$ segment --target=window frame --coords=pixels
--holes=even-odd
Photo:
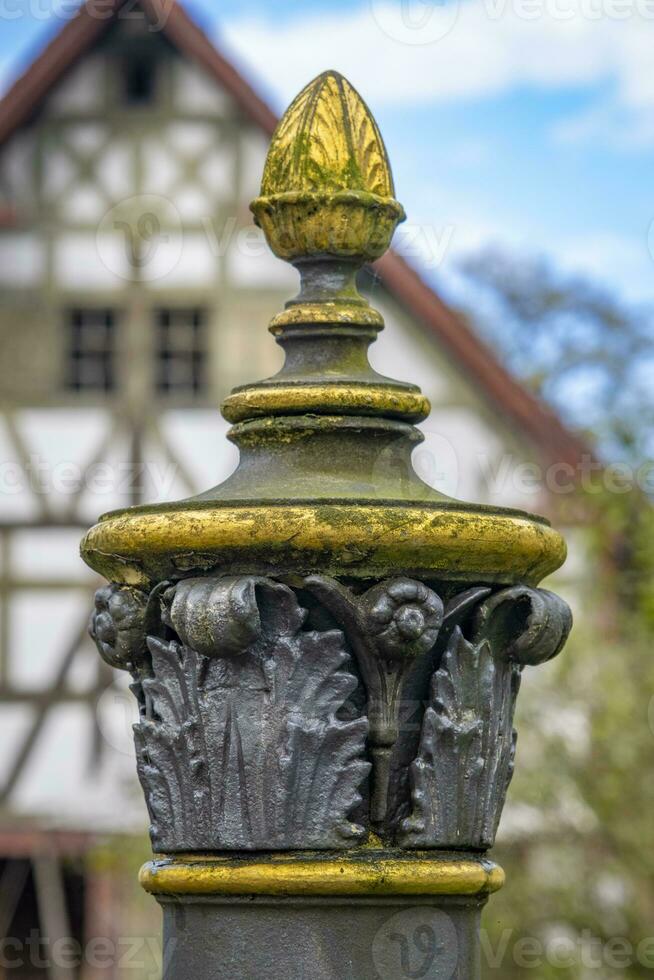
[[[76,304],[66,307],[63,314],[65,335],[62,390],[71,395],[99,395],[103,397],[110,397],[118,389],[118,335],[120,310],[108,305],[88,305]],[[97,379],[93,380],[91,370],[88,377],[84,377],[84,363],[88,366],[96,362]],[[101,326],[104,336],[89,342],[91,331],[98,331]]]
[[[206,305],[190,303],[185,305],[180,304],[168,305],[158,304],[153,307],[151,318],[153,334],[153,388],[157,398],[164,400],[184,399],[202,400],[209,390],[208,365],[208,330],[210,319],[210,311]],[[176,359],[180,381],[170,376],[170,366]],[[182,379],[183,371],[179,370],[180,364],[184,364],[187,369],[188,382]],[[188,324],[174,321],[188,315]],[[184,333],[188,334],[189,340],[184,344]]]
[[[151,107],[157,102],[159,89],[159,60],[150,53],[139,49],[135,49],[124,53],[122,60],[121,70],[119,74],[120,82],[119,100],[121,105],[128,110],[132,109],[136,110]],[[149,74],[149,84],[146,95],[137,98],[130,95],[130,79],[134,70],[146,69]]]

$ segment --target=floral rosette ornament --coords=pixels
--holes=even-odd
[[[375,586],[365,593],[361,601],[366,611],[370,633],[378,652],[387,661],[424,654],[434,647],[443,619],[443,603],[435,593],[421,582],[403,578],[399,578]]]
[[[129,671],[135,673],[146,653],[145,630],[145,620],[148,598],[146,594],[134,588],[110,585],[96,591],[94,608],[89,625],[89,632],[103,660],[114,668]]]

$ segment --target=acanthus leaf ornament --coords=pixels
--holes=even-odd
[[[156,635],[145,636],[142,617],[138,645],[146,643],[150,656],[141,662],[133,689],[143,708],[135,732],[138,770],[152,822],[151,839],[156,850],[171,852],[204,849],[243,850],[350,847],[363,837],[366,829],[349,816],[361,803],[361,791],[370,767],[364,753],[368,724],[365,717],[353,713],[350,700],[358,681],[348,670],[349,658],[340,630],[303,630],[306,615],[291,588],[263,577],[224,577],[188,579],[174,585],[163,583],[151,597],[161,610],[161,623]],[[101,620],[100,636],[114,636],[107,623]],[[128,668],[128,660],[114,658],[113,664]],[[98,600],[101,616],[107,601],[103,594]]]
[[[418,754],[411,767],[412,813],[402,823],[401,842],[404,847],[485,850],[493,845],[514,767],[517,734],[512,726],[522,667],[551,659],[562,649],[573,622],[567,604],[551,592],[518,586],[492,594],[478,607],[473,618],[471,639],[466,639],[460,626],[456,626],[449,638],[440,667],[433,675],[429,702],[424,715]]]
[[[496,660],[489,641],[468,642],[458,626],[450,637],[441,665],[432,678],[429,702],[423,718],[419,751],[411,767],[413,813],[403,821],[400,838],[402,845],[411,848],[473,849],[484,850],[492,846],[512,772],[515,747],[513,713],[520,680],[520,670],[513,664]]]
[[[369,808],[371,827],[398,839],[403,847],[485,850],[492,845],[513,770],[515,743],[513,716],[522,667],[551,659],[562,648],[572,623],[568,606],[551,592],[521,586],[495,591],[481,585],[450,596],[446,603],[426,584],[405,577],[381,581],[360,593],[327,576],[309,576],[302,585],[330,615],[338,629],[306,630],[306,612],[290,586],[262,576],[206,576],[159,584],[150,595],[124,586],[99,590],[91,632],[107,662],[132,672],[142,718],[135,730],[139,773],[151,814],[155,848],[173,851],[198,848],[238,849],[348,846],[364,837],[367,823],[350,820],[353,809],[360,813],[369,764],[364,750],[367,738],[373,769]],[[414,695],[432,674],[414,759],[409,765],[410,801],[402,802],[409,789],[395,754],[401,732],[403,698],[410,677]],[[353,711],[357,683],[343,637],[348,639],[366,694],[365,712]]]

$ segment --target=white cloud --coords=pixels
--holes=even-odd
[[[330,67],[342,71],[368,99],[374,111],[382,105],[398,107],[483,99],[530,87],[544,91],[589,90],[598,100],[580,115],[559,121],[552,135],[569,143],[611,141],[615,148],[630,149],[654,145],[654,74],[651,70],[651,50],[654,39],[654,0],[459,0],[446,0],[447,7],[434,0],[432,14],[429,0],[403,0],[410,24],[398,22],[402,5],[384,0],[367,0],[346,12],[314,11],[284,22],[242,18],[224,25],[222,35],[244,63],[263,74],[281,109],[315,74]],[[457,180],[435,187],[418,179],[403,195],[415,229],[430,229],[432,238],[421,232],[398,244],[427,275],[455,286],[457,261],[465,254],[490,245],[505,247],[519,254],[547,254],[563,271],[588,275],[616,289],[628,300],[651,300],[652,264],[645,225],[640,236],[607,231],[577,235],[553,233],[546,222],[534,228],[533,219],[519,214],[482,213],[479,198],[467,202],[457,191]],[[406,43],[410,26],[425,37],[439,36],[428,44]],[[467,165],[464,158],[453,166]]]
[[[643,229],[642,239],[632,236],[608,232],[564,238],[551,249],[558,265],[572,273],[581,273],[598,282],[613,286],[619,284],[623,297],[633,302],[651,302],[652,296],[651,282],[654,269],[654,259],[648,247],[647,228]]]
[[[244,61],[263,74],[282,106],[317,72],[332,67],[344,73],[376,106],[427,103],[498,95],[523,86],[551,89],[612,83],[618,104],[630,109],[654,108],[654,75],[651,71],[651,50],[654,39],[654,0],[467,0],[429,3],[424,0],[404,0],[404,4],[370,0],[349,11],[313,13],[284,23],[244,17],[224,24],[220,35]],[[407,43],[407,36],[425,39],[426,43]]]
[[[613,100],[609,100],[602,103],[593,105],[579,113],[562,118],[551,128],[551,135],[558,143],[579,146],[591,144],[607,146],[614,150],[633,152],[650,149],[654,146],[654,106],[625,109]]]
[[[452,246],[438,270],[438,282],[445,285],[453,302],[463,302],[467,297],[468,281],[458,271],[459,262],[468,255],[489,248],[497,248],[515,256],[549,258],[555,268],[570,276],[581,276],[613,290],[623,300],[636,304],[652,304],[652,274],[654,270],[654,259],[648,247],[647,232],[645,227],[642,238],[608,231],[582,235],[563,235],[552,237],[541,232],[534,245],[534,236],[488,223],[482,224],[469,223],[453,237]]]

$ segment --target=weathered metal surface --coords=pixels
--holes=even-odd
[[[159,898],[164,910],[164,980],[204,980],[282,978],[293,980],[448,980],[479,980],[481,973],[480,955],[476,940],[484,898],[434,897],[430,896],[407,898],[346,897],[307,899],[270,897],[228,898],[215,895],[203,900],[164,896]]]
[[[329,71],[309,85],[287,111],[273,138],[264,174],[262,193],[251,205],[273,251],[294,263],[300,275],[300,291],[273,320],[270,328],[285,354],[285,365],[275,377],[235,389],[223,404],[223,415],[234,424],[228,436],[240,448],[240,465],[229,479],[195,498],[155,507],[147,506],[108,514],[86,535],[82,553],[89,564],[111,580],[148,586],[196,570],[238,574],[321,573],[368,579],[403,574],[461,581],[536,584],[565,558],[565,543],[546,521],[516,510],[468,505],[452,500],[424,483],[411,468],[411,453],[424,437],[413,425],[428,415],[429,402],[416,386],[375,373],[368,360],[368,350],[384,322],[357,290],[357,274],[365,263],[385,251],[404,212],[396,200],[386,151],[370,111],[344,78]]]
[[[373,833],[404,847],[485,850],[492,846],[513,767],[515,743],[512,720],[522,667],[555,656],[571,628],[567,607],[551,593],[526,587],[495,591],[483,586],[452,594],[446,602],[428,585],[405,577],[380,582],[360,594],[327,576],[311,576],[294,588],[266,577],[195,577],[155,588],[150,595],[125,586],[100,589],[91,630],[106,661],[132,672],[143,718],[135,728],[138,768],[152,820],[152,843],[159,852],[344,848],[355,846]],[[408,711],[417,719],[424,704],[418,746],[403,729]]]
[[[260,196],[252,206],[274,252],[298,266],[301,290],[270,326],[287,357],[276,377],[234,391],[223,408],[240,451],[240,466],[224,484],[188,501],[109,514],[85,537],[84,558],[113,582],[98,593],[91,631],[106,662],[131,672],[141,717],[135,728],[138,770],[150,814],[155,860],[142,871],[142,884],[164,904],[170,957],[166,977],[358,978],[426,976],[472,980],[478,977],[477,931],[480,908],[504,876],[481,856],[493,844],[515,761],[513,715],[522,670],[557,655],[570,629],[569,609],[537,584],[565,558],[564,541],[545,521],[520,512],[459,504],[425,485],[411,468],[411,452],[422,437],[412,424],[425,416],[429,403],[415,386],[378,376],[366,356],[383,322],[356,290],[356,270],[388,247],[394,227],[402,217],[381,137],[366,106],[341,75],[326,73],[300,93],[273,138]]]
[[[492,848],[514,767],[517,734],[512,726],[522,667],[552,658],[561,648],[571,628],[570,610],[559,598],[543,590],[516,588],[494,593],[475,610],[470,640],[456,624],[447,639],[439,668],[432,676],[417,756],[411,765],[412,815],[402,822],[402,846],[485,849]]]
[[[221,507],[218,512],[212,504],[122,514],[106,519],[87,532],[81,554],[91,565],[112,581],[143,585],[192,572],[218,568],[225,571],[266,573],[286,568],[304,575],[314,571],[367,579],[406,570],[410,575],[464,581],[535,584],[563,563],[566,552],[561,536],[543,521],[529,520],[519,513],[504,512],[501,517],[489,510],[443,505],[435,512],[426,507],[388,505],[369,499],[355,505],[337,503],[329,493],[335,477],[324,469],[333,456],[333,445],[322,456],[322,472],[316,473],[318,503],[284,504],[277,497],[265,503]],[[280,484],[269,491],[278,495],[284,491]]]

